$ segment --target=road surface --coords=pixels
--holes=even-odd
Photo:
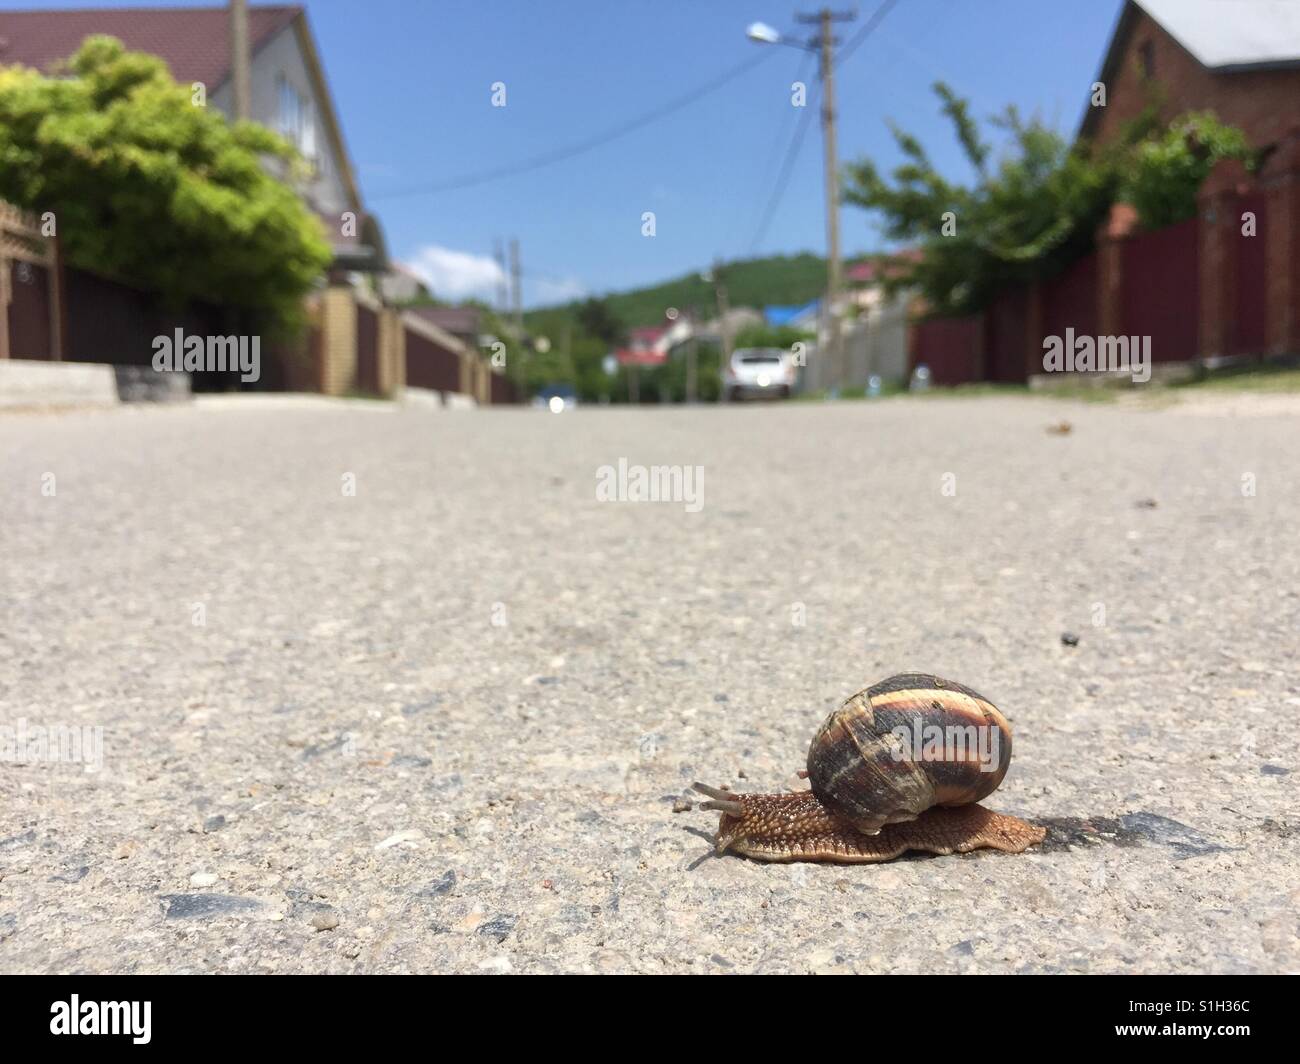
[[[32,972],[914,972],[1269,972],[1300,969],[1296,788],[1300,767],[1300,416],[1273,408],[1148,410],[1037,399],[928,399],[725,409],[434,412],[366,404],[241,400],[194,407],[0,417],[0,555],[4,615],[0,630],[0,801],[0,970]],[[1049,826],[1047,844],[1031,853],[905,858],[883,866],[769,865],[708,854],[716,814],[675,810],[693,779],[742,791],[793,789],[815,726],[842,699],[874,680],[916,669],[962,681],[996,701],[1016,727],[1012,769],[987,805]],[[676,498],[636,503],[638,471]]]

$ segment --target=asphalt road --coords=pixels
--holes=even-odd
[[[680,971],[1045,972],[1280,971],[1300,969],[1300,855],[1295,801],[1300,755],[1300,416],[1269,408],[1252,417],[1022,399],[906,400],[730,409],[436,412],[295,402],[0,417],[0,748],[0,955],[0,970],[41,972]],[[672,810],[693,779],[750,791],[794,788],[815,726],[844,697],[887,674],[933,670],[993,698],[1017,729],[1011,772],[987,805],[1049,826],[1046,845],[1023,855],[916,856],[877,866],[772,865],[708,855],[715,814]],[[619,459],[635,466],[703,467],[703,494],[668,502],[598,501],[597,490],[618,492]],[[79,728],[81,764],[41,755],[36,729]]]

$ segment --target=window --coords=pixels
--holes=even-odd
[[[1155,61],[1154,42],[1149,39],[1143,42],[1139,49],[1139,64],[1144,78],[1151,79],[1155,77]]]
[[[284,76],[277,78],[277,95],[278,103],[277,126],[279,132],[307,159],[316,161],[316,134],[314,110],[311,100],[302,94]]]

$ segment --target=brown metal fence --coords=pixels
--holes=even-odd
[[[490,401],[493,405],[502,404],[512,404],[518,401],[516,388],[513,380],[503,374],[493,373],[490,376]]]
[[[1043,335],[1064,337],[1068,328],[1073,330],[1076,335],[1096,335],[1098,331],[1097,306],[1098,262],[1096,252],[1075,261],[1063,273],[1043,284]]]
[[[447,392],[455,392],[460,390],[460,361],[458,355],[410,328],[404,328],[406,359],[406,383],[408,387],[422,388]]]
[[[104,363],[127,366],[146,366],[151,364],[155,352],[154,341],[157,336],[174,336],[176,328],[188,336],[224,335],[235,330],[225,328],[225,314],[217,307],[197,305],[176,309],[166,307],[156,296],[82,270],[68,268],[65,273],[67,335],[65,341],[65,357],[67,361]]]
[[[1119,334],[1126,336],[1151,337],[1151,361],[1156,362],[1179,362],[1193,360],[1198,353],[1199,289],[1199,230],[1196,218],[1160,230],[1138,233],[1125,240],[1122,246],[1123,263],[1120,300],[1121,308]]]
[[[9,266],[9,287],[8,324],[9,346],[8,357],[18,359],[45,360],[53,357],[51,329],[51,274],[47,268],[27,261],[14,259],[0,262]]]
[[[909,337],[911,368],[924,363],[930,370],[932,382],[943,387],[973,382],[980,379],[980,350],[982,342],[983,318],[979,315],[960,318],[935,318],[919,321],[912,326]]]
[[[379,367],[379,318],[377,312],[358,302],[356,309],[357,389],[361,392],[373,395],[378,395],[381,391]]]
[[[1235,305],[1232,326],[1231,350],[1238,355],[1261,355],[1266,351],[1268,342],[1267,281],[1268,238],[1272,235],[1266,220],[1267,194],[1256,192],[1242,197],[1239,202],[1240,213],[1251,212],[1255,219],[1255,235],[1248,236],[1242,233],[1239,225],[1236,231]]]

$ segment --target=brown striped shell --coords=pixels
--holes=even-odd
[[[910,673],[893,676],[855,694],[827,718],[812,740],[806,765],[813,793],[831,810],[863,834],[875,834],[886,824],[911,821],[933,806],[961,806],[982,800],[999,786],[1011,759],[1012,739],[1009,722],[994,705],[969,687],[931,675]]]

